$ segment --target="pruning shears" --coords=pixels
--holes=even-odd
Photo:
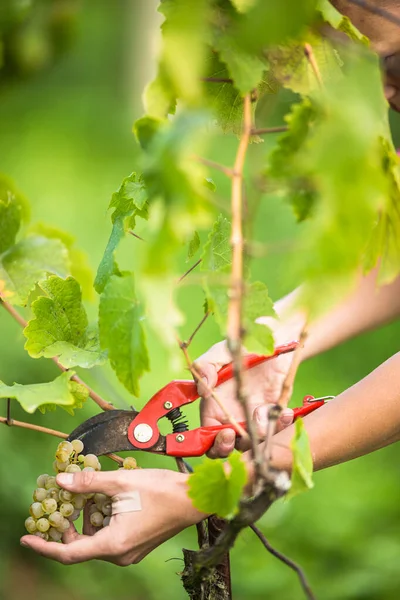
[[[175,457],[195,457],[204,455],[212,446],[218,433],[225,428],[235,429],[233,425],[229,423],[217,426],[201,427],[189,431],[188,423],[180,408],[199,399],[196,382],[192,380],[174,380],[155,393],[140,411],[130,410],[113,410],[107,411],[86,420],[69,435],[68,440],[79,439],[84,443],[86,453],[101,455],[122,451],[136,451],[140,450]],[[272,355],[247,354],[243,358],[243,369],[249,369],[284,354],[294,351],[298,345],[297,341],[276,347]],[[305,416],[325,404],[332,396],[317,398],[305,396],[301,407],[294,408],[294,418]],[[234,374],[232,362],[221,368],[218,374],[217,387],[232,378]],[[164,416],[172,423],[172,433],[164,435],[159,431],[158,422]],[[245,429],[247,424],[239,423]]]

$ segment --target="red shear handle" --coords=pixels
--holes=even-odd
[[[234,429],[233,425],[229,423],[217,426],[202,427],[179,434],[170,434],[166,436],[166,454],[170,456],[179,457],[198,457],[203,455],[209,451],[214,444],[217,434],[224,429]],[[320,407],[326,403],[322,400],[313,401],[313,396],[306,396],[303,400],[303,406],[294,408],[294,419],[307,415]],[[246,423],[243,422],[238,424],[244,429],[246,429]],[[236,437],[241,437],[238,433]]]
[[[243,368],[248,369],[257,366],[282,354],[285,354],[294,351],[298,347],[299,343],[295,341],[293,342],[276,347],[274,353],[270,355],[266,355],[248,354],[243,356]],[[234,377],[233,363],[228,364],[223,366],[218,373],[218,378],[216,386],[218,386]]]

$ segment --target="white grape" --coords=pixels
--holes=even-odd
[[[45,485],[45,489],[49,490],[52,488],[58,488],[57,481],[56,483],[56,478],[52,476],[49,476],[46,481]]]
[[[57,526],[57,530],[63,533],[68,530],[70,526],[70,522],[68,519],[64,518],[63,519],[63,520],[59,526]]]
[[[54,460],[53,466],[56,472],[62,472],[66,471],[66,470],[69,465],[70,464],[68,460],[63,462],[56,460],[55,462]]]
[[[57,509],[57,502],[55,499],[51,498],[45,498],[47,499],[43,500],[42,505],[44,512],[48,514],[54,513]]]
[[[112,503],[107,501],[102,505],[102,513],[106,516],[111,516],[112,510]]]
[[[29,534],[30,533],[34,533],[37,529],[36,524],[36,520],[31,516],[25,520],[25,527]]]
[[[79,509],[75,509],[74,511],[68,518],[69,521],[72,522],[76,521],[80,516],[81,511]]]
[[[74,507],[71,503],[67,502],[66,503],[62,503],[60,507],[59,508],[60,513],[64,516],[62,517],[67,517],[71,515],[74,511]]]
[[[109,525],[111,520],[111,517],[110,516],[106,516],[103,521],[103,527],[105,527]]]
[[[48,498],[52,498],[58,502],[60,493],[60,489],[58,488],[53,487],[48,490]]]
[[[42,506],[40,502],[35,502],[31,504],[30,508],[30,512],[31,516],[37,519],[41,518],[44,515],[44,511]]]
[[[74,495],[73,493],[67,490],[61,489],[59,493],[59,499],[63,502],[69,502],[73,499]]]
[[[96,512],[91,515],[90,516],[90,520],[91,524],[95,527],[101,527],[103,523],[104,519],[103,515],[99,512]]]
[[[129,457],[126,457],[123,462],[123,468],[126,469],[136,469],[137,467],[137,463],[134,457]]]
[[[77,439],[78,440],[73,440],[71,443],[76,454],[79,455],[82,451],[84,449],[84,445],[82,441]]]
[[[98,511],[99,510],[97,506],[95,505],[97,504],[91,504],[89,508],[89,515],[91,515]]]
[[[63,515],[58,511],[56,511],[49,515],[48,519],[51,525],[54,527],[58,528],[62,523],[64,519]]]
[[[80,472],[81,470],[79,466],[79,465],[74,464],[70,464],[66,467],[65,472],[70,473]]]
[[[72,500],[72,504],[73,504],[75,508],[80,510],[83,509],[84,506],[86,502],[86,500],[83,494],[76,494]]]
[[[91,467],[97,470],[99,462],[97,456],[93,454],[87,454],[84,458],[84,467]]]
[[[32,535],[34,535],[43,539],[46,541],[48,541],[49,538],[47,533],[42,532],[38,531],[37,531]]]
[[[107,500],[107,496],[104,494],[100,493],[96,493],[94,497],[94,501],[96,504],[97,505],[102,505]]]
[[[38,488],[34,491],[33,496],[33,500],[36,502],[42,502],[48,495],[48,490],[47,490],[44,488]]]
[[[92,493],[90,493],[84,494],[85,499],[88,500],[94,498],[94,494],[95,495],[93,491]]]
[[[41,474],[37,479],[37,486],[40,488],[44,488],[45,486],[46,481],[49,476],[48,474]]]
[[[85,467],[81,470],[84,472],[95,472],[95,469],[92,467]]]
[[[48,531],[50,527],[50,524],[48,519],[46,518],[41,518],[37,521],[36,526],[38,531],[44,533]]]
[[[58,531],[56,528],[52,527],[51,527],[48,532],[48,535],[50,539],[56,542],[61,541],[62,537],[62,532]]]

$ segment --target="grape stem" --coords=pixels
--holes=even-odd
[[[320,87],[323,88],[323,82],[319,67],[314,54],[312,47],[308,42],[304,46],[304,53],[314,73]]]
[[[77,375],[74,375],[70,378],[77,383],[83,385],[88,391],[89,395],[96,404],[104,411],[109,410],[113,410],[114,406],[110,403],[105,400],[96,392],[91,388]],[[0,303],[11,316],[24,328],[27,326],[27,321],[20,315],[16,309],[7,302],[0,296]],[[69,371],[61,364],[55,356],[52,359],[59,369],[64,372]]]

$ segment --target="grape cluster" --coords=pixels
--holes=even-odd
[[[71,522],[76,521],[79,517],[88,500],[92,500],[89,508],[90,522],[94,527],[99,528],[109,525],[112,511],[112,499],[102,493],[75,494],[59,487],[56,481],[56,477],[46,474],[41,474],[37,479],[37,487],[33,494],[33,502],[30,507],[30,515],[25,522],[25,527],[28,533],[38,536],[45,540],[60,541],[64,532],[68,530]],[[84,445],[80,439],[71,441],[63,441],[58,445],[53,466],[56,473],[64,472],[71,473],[83,471],[101,471],[101,466],[99,460],[94,454],[83,454]],[[124,459],[122,469],[137,469],[136,461],[132,456]]]

